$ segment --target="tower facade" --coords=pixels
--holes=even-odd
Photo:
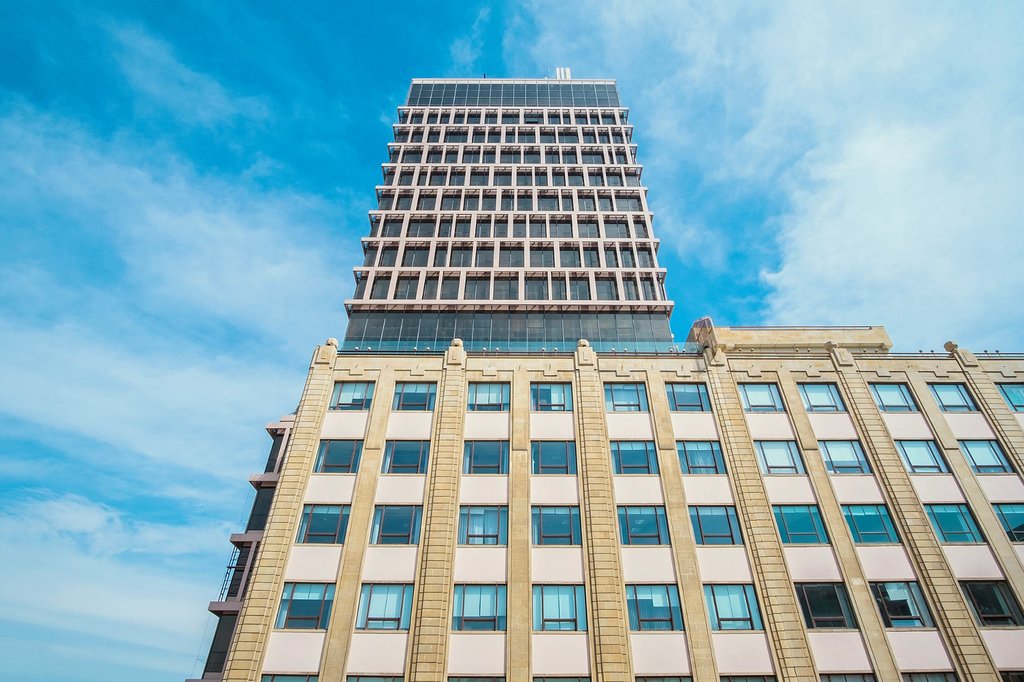
[[[949,343],[943,353],[899,355],[879,327],[725,328],[698,320],[685,341],[673,341],[652,219],[626,111],[612,81],[415,80],[399,114],[356,278],[345,338],[316,348],[296,412],[266,426],[273,442],[264,470],[249,479],[257,494],[247,528],[230,538],[235,549],[219,599],[209,605],[218,622],[201,679],[259,682],[547,682],[884,681],[1024,680],[1024,482],[1024,356],[972,353]]]

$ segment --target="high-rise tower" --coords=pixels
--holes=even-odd
[[[1024,590],[1024,355],[973,354],[948,342],[945,353],[894,354],[882,327],[722,328],[700,319],[682,344],[671,339],[664,275],[630,125],[613,81],[551,80],[415,80],[400,114],[358,267],[345,338],[316,348],[296,412],[266,426],[274,441],[264,471],[250,478],[256,498],[212,610],[218,622],[201,679],[240,682],[724,682],[1024,681],[1024,616],[1017,596]]]

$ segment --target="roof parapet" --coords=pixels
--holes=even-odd
[[[892,341],[883,326],[816,326],[796,327],[755,326],[716,327],[710,317],[703,317],[694,322],[687,337],[687,342],[694,342],[702,348],[720,348],[725,351],[798,352],[828,352],[827,344],[854,352],[887,353],[892,347]]]

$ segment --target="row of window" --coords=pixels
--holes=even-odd
[[[902,682],[959,682],[954,672],[917,672],[903,674],[901,678]],[[821,674],[819,682],[876,682],[875,676],[870,673],[846,673],[844,674]],[[260,682],[318,682],[318,675],[265,675]],[[345,682],[403,682],[404,678],[400,676],[384,676],[348,675]],[[742,676],[720,676],[720,682],[775,682],[776,678],[771,675],[746,675]],[[692,682],[692,678],[688,676],[636,676],[634,682]],[[532,682],[591,682],[591,678],[574,676],[542,677],[534,676]],[[505,682],[505,678],[500,676],[475,677],[448,677],[446,682]],[[1001,682],[1024,682],[1024,672],[1019,671],[1001,672]]]
[[[498,124],[513,125],[522,123],[527,125],[544,123],[568,125],[574,123],[578,125],[616,125],[616,110],[594,111],[569,110],[557,111],[533,111],[505,110],[500,112],[491,110],[485,111],[477,109],[450,109],[421,111],[400,109],[399,114],[400,124],[464,124]],[[626,124],[626,110],[620,112],[622,118],[621,123]]]
[[[412,192],[382,193],[378,201],[378,210],[457,211],[537,211],[560,212],[577,210],[588,212],[637,212],[644,211],[640,194],[631,195],[615,194],[606,193],[580,192],[535,192],[531,190],[477,191],[448,190],[443,192],[420,191],[417,199]]]
[[[514,179],[509,168],[507,177],[497,175],[505,173],[506,168],[501,166],[495,167],[433,165],[417,168],[385,166],[383,186],[394,186],[397,171],[397,186],[440,187],[466,186],[468,173],[468,185],[477,187],[518,186],[564,187],[569,186],[610,187],[641,187],[640,171],[631,169],[624,170],[614,167],[588,168],[584,178],[581,168],[572,168],[541,166],[535,167],[517,167]],[[458,149],[447,149],[444,154],[444,164],[458,163]]]
[[[520,216],[506,215],[442,216],[414,214],[409,216],[403,215],[371,216],[370,237],[397,238],[404,236],[411,238],[453,237],[458,238],[515,238],[566,239],[576,237],[582,239],[624,239],[628,238],[647,239],[650,235],[647,223],[642,214],[615,216],[600,215],[578,216],[564,215],[540,215]]]
[[[443,149],[439,147],[406,146],[390,145],[388,162],[394,164],[448,163],[477,164],[545,164],[570,166],[579,164],[590,165],[614,164],[619,165],[636,165],[635,149],[627,146],[607,148],[607,157],[603,147],[558,147],[554,146],[538,147],[517,147],[471,146]]]
[[[505,505],[465,505],[460,508],[457,539],[460,545],[507,545],[508,511]],[[621,544],[626,545],[667,545],[671,543],[665,508],[661,506],[622,505],[617,508]],[[579,506],[538,506],[531,508],[532,544],[537,545],[580,545],[582,540]],[[693,505],[688,508],[696,545],[741,545],[743,539],[735,507],[731,505]],[[373,513],[370,543],[418,545],[423,507],[416,505],[377,505]],[[350,505],[306,504],[301,513],[297,542],[312,544],[344,544],[350,510]],[[829,537],[817,505],[773,505],[772,509],[782,544],[829,544]],[[969,506],[963,503],[924,504],[926,513],[940,542],[948,544],[981,544],[985,538]],[[848,504],[841,507],[854,544],[896,544],[901,541],[885,504]],[[1009,539],[1014,542],[1024,541],[1024,504],[1004,503],[992,505]]]
[[[410,630],[413,584],[400,583],[366,583],[361,586],[355,625],[357,630]],[[680,631],[684,629],[678,586],[674,584],[625,585],[628,622],[632,631]],[[545,584],[532,586],[532,630],[537,631],[587,631],[587,621],[584,585]],[[458,631],[506,631],[506,584],[455,584],[453,596],[452,629]],[[703,592],[712,631],[763,630],[763,624],[753,584],[704,584]],[[840,582],[796,583],[794,587],[807,629],[856,629],[858,625],[844,584]],[[280,629],[327,629],[335,593],[335,585],[319,583],[285,583],[275,626]],[[897,629],[931,628],[936,626],[918,582],[910,581],[871,582],[869,586],[885,627]],[[960,581],[962,592],[980,626],[1024,626],[1024,613],[1006,581]]]
[[[650,268],[656,265],[653,251],[645,246],[638,246],[636,252],[629,243],[606,245],[602,250],[595,246],[585,246],[581,249],[578,244],[560,243],[557,251],[549,244],[531,244],[528,254],[521,243],[501,243],[497,253],[498,267],[548,268],[557,266],[565,268]],[[490,268],[495,266],[495,247],[491,244],[479,244],[474,251],[472,244],[459,244],[437,243],[432,249],[428,246],[406,245],[399,260],[399,245],[385,244],[378,250],[373,244],[366,249],[364,265],[383,267],[441,267]]]
[[[613,128],[562,128],[557,130],[553,128],[516,127],[465,128],[461,127],[429,128],[411,126],[395,128],[395,141],[399,143],[455,143],[528,143],[597,144],[624,143],[628,134],[624,130]]]

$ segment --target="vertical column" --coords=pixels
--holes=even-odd
[[[779,384],[790,414],[807,473],[815,490],[821,512],[825,521],[843,580],[847,587],[860,630],[864,638],[876,678],[882,680],[899,680],[899,672],[885,633],[883,624],[858,557],[839,504],[818,448],[817,440],[806,412],[799,408],[802,403],[797,386],[790,372],[782,370],[778,373]]]
[[[648,372],[649,400],[654,424],[655,438],[667,517],[672,535],[672,546],[682,603],[691,667],[691,677],[698,682],[717,682],[719,678],[714,652],[709,621],[705,610],[701,577],[699,572],[696,549],[675,442],[675,435],[671,420],[665,385],[661,372]]]
[[[320,672],[321,679],[342,679],[347,668],[347,662],[357,611],[363,562],[367,549],[374,506],[374,501],[385,442],[387,422],[390,412],[390,398],[394,389],[394,373],[390,366],[383,366],[376,378],[374,399],[372,404],[351,504],[347,535],[337,581],[335,603],[331,616]]]
[[[458,488],[461,469],[463,425],[466,407],[465,371],[466,357],[461,340],[456,339],[446,352],[438,394],[437,405],[440,411],[435,419],[422,529],[420,555],[411,622],[411,644],[408,656],[406,679],[410,682],[435,682],[446,678],[447,654],[452,587],[452,575],[458,516]]]
[[[317,447],[323,418],[333,387],[333,371],[337,353],[337,340],[329,339],[327,345],[318,347],[314,353],[296,415],[291,439],[275,493],[273,503],[243,608],[239,616],[233,642],[226,661],[223,677],[224,681],[247,682],[257,679],[267,638],[272,627],[289,549],[296,532],[297,512],[304,493]]]
[[[785,561],[782,545],[778,536],[763,480],[758,466],[736,386],[730,375],[724,351],[718,348],[706,350],[710,393],[722,438],[722,447],[733,484],[738,510],[745,533],[746,546],[755,580],[755,584],[778,675],[783,682],[817,679],[816,673],[791,579]]]
[[[575,356],[575,367],[578,401],[575,412],[580,475],[582,490],[581,508],[583,520],[585,564],[588,577],[588,600],[590,605],[589,632],[592,654],[592,679],[604,682],[631,682],[632,678],[625,601],[625,593],[618,546],[617,517],[612,487],[611,458],[604,412],[603,386],[597,365],[597,356],[586,340],[580,340]]]
[[[511,406],[510,479],[508,529],[507,629],[506,638],[506,678],[508,682],[529,682],[531,678],[531,637],[532,627],[530,610],[531,596],[530,571],[531,546],[530,541],[530,505],[529,492],[531,468],[530,441],[530,385],[528,372],[520,366],[515,369],[512,385]]]
[[[878,479],[893,507],[893,521],[898,527],[920,578],[923,592],[929,596],[936,623],[949,651],[958,675],[962,680],[998,679],[998,675],[925,514],[869,390],[850,353],[829,342],[828,347],[853,419],[868,451],[873,454]]]

